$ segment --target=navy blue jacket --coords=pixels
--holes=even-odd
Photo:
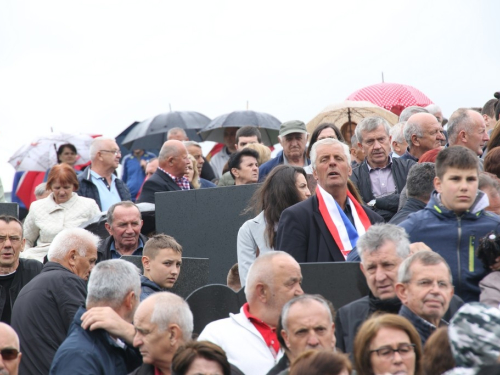
[[[113,341],[108,333],[104,330],[100,329],[92,331],[84,330],[81,326],[81,316],[86,312],[86,308],[80,307],[75,316],[66,339],[61,345],[57,351],[51,366],[50,373],[54,375],[59,374],[85,375],[89,374],[98,375],[122,375],[127,374],[134,370],[142,364],[142,359],[140,353],[135,349],[130,347],[126,344],[123,348]]]
[[[259,182],[263,182],[272,169],[278,165],[283,164],[284,160],[283,151],[280,151],[275,158],[272,159],[266,162],[259,167]]]
[[[411,242],[423,242],[433,250],[441,255],[447,262],[451,269],[455,291],[466,303],[479,300],[480,289],[478,284],[488,273],[483,264],[476,256],[479,240],[491,231],[496,229],[500,222],[500,217],[483,209],[489,204],[486,195],[478,190],[478,195],[470,210],[459,216],[443,206],[436,192],[433,193],[429,202],[423,210],[410,214],[406,220],[399,224],[408,234]]]
[[[144,181],[145,177],[145,172],[140,163],[143,160],[148,161],[156,157],[156,155],[148,151],[144,151],[144,154],[139,158],[135,157],[132,153],[127,155],[123,157],[122,162],[123,168],[122,179],[126,184],[134,201]]]
[[[270,160],[263,164],[259,167],[259,182],[263,182],[268,174],[270,173],[272,169],[278,165],[283,164],[284,164],[284,158],[283,151],[280,151],[276,156],[276,157]],[[308,166],[310,164],[310,160],[308,159],[307,158],[307,162]]]
[[[140,300],[141,302],[149,296],[154,293],[164,291],[160,286],[143,275],[141,275],[141,291]]]
[[[217,185],[210,181],[202,178],[199,179],[200,184],[200,188],[208,188],[217,187]]]
[[[94,199],[102,211],[102,208],[99,193],[97,188],[92,181],[90,173],[91,171],[91,166],[89,166],[78,176],[79,188],[77,192],[78,195]],[[116,177],[115,182],[116,187],[122,201],[131,200],[131,195],[127,187],[123,181],[117,178]]]

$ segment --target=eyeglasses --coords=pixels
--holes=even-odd
[[[99,152],[106,152],[113,153],[115,156],[120,155],[121,155],[121,151],[119,150],[99,150]]]
[[[17,358],[19,353],[20,352],[16,349],[12,348],[5,348],[0,351],[2,359],[5,360],[13,360]]]
[[[376,352],[378,356],[385,360],[389,360],[393,359],[395,352],[398,352],[400,356],[404,358],[408,357],[413,354],[414,354],[415,344],[401,344],[395,349],[389,346],[385,346],[374,350],[370,350],[370,353]]]
[[[7,238],[10,240],[11,244],[17,244],[21,241],[21,237],[17,236],[0,236],[0,245],[2,245],[6,242]]]

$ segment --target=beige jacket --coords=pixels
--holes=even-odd
[[[93,199],[82,197],[73,192],[71,197],[67,202],[60,204],[56,204],[52,193],[46,198],[33,202],[24,223],[24,236],[26,240],[25,250],[21,254],[22,258],[38,259],[43,262],[43,257],[46,255],[50,244],[56,235],[63,229],[77,227],[100,213],[99,207]],[[34,247],[36,241],[37,247]]]

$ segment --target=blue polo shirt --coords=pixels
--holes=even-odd
[[[107,211],[110,206],[114,204],[122,201],[115,184],[116,177],[113,173],[111,177],[112,180],[109,186],[107,180],[96,173],[96,172],[92,170],[90,171],[91,179],[92,183],[97,187],[101,204],[101,208],[102,212]]]

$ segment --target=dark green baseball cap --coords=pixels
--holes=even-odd
[[[301,121],[297,120],[291,120],[293,121],[288,121],[281,124],[279,134],[279,136],[285,136],[292,133],[303,133],[307,134],[307,131],[305,123]]]

